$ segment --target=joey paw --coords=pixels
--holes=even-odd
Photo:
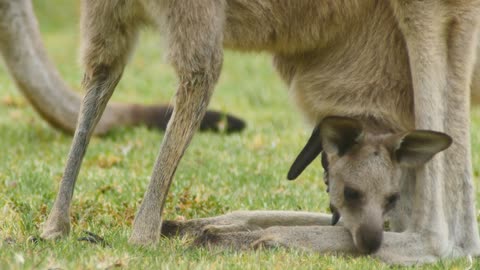
[[[91,232],[87,231],[83,231],[84,236],[77,239],[79,241],[83,241],[88,242],[94,244],[98,244],[102,246],[103,247],[111,247],[103,238]]]
[[[254,250],[265,249],[271,248],[275,248],[281,246],[275,241],[275,237],[266,235],[268,236],[263,236],[259,239],[253,242],[252,245],[251,245]]]

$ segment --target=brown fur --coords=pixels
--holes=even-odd
[[[469,130],[469,91],[477,42],[479,1],[417,0],[329,0],[325,1],[305,0],[274,1],[228,0],[139,1],[127,0],[98,1],[84,0],[82,6],[83,61],[85,68],[84,86],[87,92],[59,192],[43,232],[43,238],[55,238],[69,233],[69,210],[75,182],[90,136],[119,80],[140,28],[147,24],[157,26],[166,36],[170,62],[176,71],[179,79],[173,115],[166,132],[150,183],[135,221],[130,243],[146,245],[158,242],[161,230],[161,217],[166,195],[179,162],[204,114],[221,70],[223,47],[244,51],[267,51],[274,55],[275,67],[290,89],[292,97],[309,122],[315,125],[328,115],[351,117],[376,127],[377,132],[389,133],[404,132],[415,128],[445,132],[453,138],[453,146],[416,171],[416,180],[409,184],[413,190],[411,198],[412,209],[404,233],[386,234],[380,258],[393,262],[428,261],[438,258],[480,253],[480,243],[475,213]],[[351,245],[339,241],[339,251],[351,251]],[[286,236],[274,239],[284,243],[300,243]],[[338,239],[345,239],[344,231],[333,230]],[[326,242],[327,247],[319,246],[318,250],[326,251],[333,243]],[[405,245],[412,247],[406,252]]]
[[[30,0],[22,0],[14,1],[0,0],[0,51],[7,65],[8,70],[14,79],[19,89],[33,106],[40,116],[54,127],[69,134],[73,134],[80,109],[81,97],[69,88],[61,78],[58,72],[47,57],[40,35],[37,21],[33,12]],[[151,128],[165,130],[173,108],[166,105],[154,105],[148,106],[137,104],[127,104],[113,103],[108,105],[102,117],[94,131],[93,135],[104,135],[113,128],[124,126],[146,125]],[[208,111],[202,122],[200,130],[208,130],[232,132],[243,130],[245,124],[238,118],[215,111]]]

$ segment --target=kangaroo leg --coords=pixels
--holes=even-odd
[[[445,131],[445,92],[447,88],[447,45],[445,36],[447,24],[445,19],[448,15],[447,10],[443,5],[443,1],[431,0],[424,1],[414,0],[392,0],[391,2],[400,28],[404,36],[408,51],[413,85],[416,128],[440,131]],[[411,222],[408,226],[408,231],[417,232],[425,236],[425,240],[430,244],[425,246],[429,250],[435,250],[439,255],[443,255],[449,247],[448,238],[448,231],[443,201],[445,176],[444,167],[445,157],[441,153],[423,167],[417,170],[415,193],[413,197]]]
[[[181,1],[165,1],[164,7],[169,45],[169,56],[179,78],[180,82],[175,98],[174,111],[164,136],[159,155],[156,161],[148,188],[134,222],[133,231],[129,241],[135,244],[154,244],[158,242],[161,231],[161,216],[167,194],[176,169],[195,131],[199,127],[201,120],[204,115],[215,85],[219,76],[223,59],[223,51],[222,47],[224,15],[223,1],[208,0],[204,1],[189,0]]]
[[[453,139],[453,143],[446,153],[449,157],[445,165],[446,179],[446,190],[458,190],[454,193],[446,192],[449,209],[462,209],[454,212],[458,214],[452,217],[450,224],[454,224],[452,232],[456,247],[465,254],[480,254],[480,244],[475,205],[475,195],[474,191],[471,154],[469,93],[475,58],[475,54],[478,41],[478,35],[480,4],[462,6],[460,4],[450,25],[448,41],[448,61],[449,66],[448,75],[448,90],[446,94],[446,107],[445,130]]]
[[[348,230],[342,226],[275,226],[262,230],[233,232],[225,233],[219,233],[207,231],[201,235],[194,241],[194,245],[199,246],[204,246],[212,248],[232,248],[236,250],[241,250],[261,248],[283,247],[292,249],[309,251],[324,254],[330,254],[347,255],[352,256],[361,255],[355,246],[352,238]],[[419,234],[413,233],[402,233],[384,232],[384,240],[380,249],[372,256],[390,264],[395,264],[408,265],[434,262],[438,258],[433,254],[427,252],[429,243],[424,242],[424,240]]]
[[[69,233],[70,228],[69,211],[75,184],[84,154],[95,126],[98,121],[122,74],[128,55],[131,50],[137,35],[137,27],[122,16],[131,13],[130,6],[125,2],[119,3],[113,8],[106,7],[110,2],[89,0],[82,2],[82,25],[84,46],[83,55],[86,70],[83,85],[87,92],[83,102],[77,126],[58,194],[43,231],[42,237],[47,239],[60,237]]]
[[[177,235],[181,236],[186,235],[198,236],[206,232],[221,233],[234,232],[249,231],[265,229],[272,226],[298,226],[331,225],[332,216],[328,214],[296,211],[234,211],[234,212],[219,216],[214,217],[194,219],[186,221],[171,221],[167,220],[162,222],[162,235],[169,237]]]
[[[415,194],[413,204],[413,211],[408,231],[419,233],[426,242],[425,248],[432,251],[435,256],[441,257],[455,255],[473,249],[478,250],[478,231],[474,215],[474,200],[472,183],[469,132],[468,88],[471,80],[477,33],[478,1],[468,1],[456,2],[429,0],[425,1],[413,0],[391,0],[401,30],[405,38],[408,50],[414,94],[416,128],[444,131],[453,137],[454,143],[452,147],[417,171]]]

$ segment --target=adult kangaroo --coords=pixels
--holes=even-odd
[[[83,0],[82,5],[82,56],[85,72],[83,86],[87,91],[58,195],[41,235],[45,238],[56,238],[70,233],[69,211],[75,183],[90,137],[121,76],[140,29],[145,25],[154,25],[165,34],[169,51],[169,59],[179,78],[173,114],[168,127],[143,201],[135,220],[130,243],[145,245],[157,243],[160,236],[163,205],[177,166],[204,114],[219,76],[223,60],[223,47],[243,51],[268,51],[274,56],[274,64],[283,80],[288,84],[293,98],[309,122],[314,126],[328,116],[350,117],[377,126],[377,130],[387,133],[418,129],[447,133],[453,141],[450,147],[416,170],[411,197],[412,208],[404,232],[386,235],[380,251],[387,262],[423,262],[445,257],[480,253],[480,243],[475,212],[469,128],[469,90],[474,66],[480,1],[414,0],[339,0],[316,1],[312,0],[202,0],[169,1],[165,0],[119,0],[105,1]],[[331,240],[350,237],[347,231],[320,227],[331,235]],[[351,246],[345,242],[333,248],[330,241],[324,241],[333,251],[348,252]]]

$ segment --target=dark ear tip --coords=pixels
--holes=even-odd
[[[297,178],[314,159],[320,154],[322,150],[322,146],[319,135],[319,126],[316,126],[306,144],[301,151],[291,166],[289,171],[287,175],[287,180],[293,180]]]
[[[291,181],[296,179],[299,175],[299,172],[295,170],[292,168],[291,168],[288,173],[287,175],[287,179]]]

